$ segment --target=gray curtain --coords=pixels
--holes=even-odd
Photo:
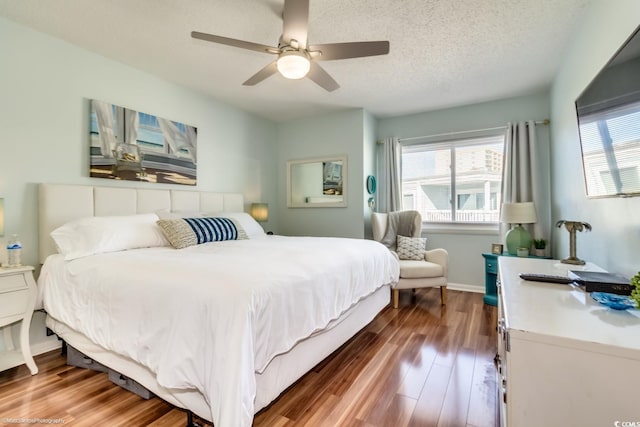
[[[390,212],[397,211],[402,209],[401,196],[401,151],[399,139],[391,136],[383,141],[382,152],[382,162],[379,173],[379,178],[380,182],[379,189],[379,212]]]
[[[550,205],[550,173],[549,152],[547,140],[539,141],[536,137],[536,125],[534,121],[508,123],[505,144],[501,199],[502,203],[527,202],[534,202],[538,221],[534,224],[523,225],[530,233],[533,238],[543,238],[549,241],[551,230]],[[504,236],[510,225],[500,223],[501,240],[504,240]]]

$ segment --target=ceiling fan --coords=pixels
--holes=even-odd
[[[308,30],[309,0],[285,0],[283,15],[283,32],[276,47],[194,31],[190,32],[193,38],[245,49],[276,55],[277,59],[266,66],[243,83],[243,85],[253,86],[279,71],[287,79],[300,79],[306,76],[326,90],[331,92],[339,88],[338,84],[316,61],[336,60],[389,54],[389,41],[375,41],[336,43],[309,45],[307,40]]]

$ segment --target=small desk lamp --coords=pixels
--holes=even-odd
[[[250,209],[250,214],[256,221],[260,222],[264,222],[268,221],[268,203],[252,203]]]
[[[268,209],[268,204],[266,203],[256,202],[258,203],[252,203],[250,209],[250,214],[256,221],[261,222],[267,222],[269,214]],[[273,232],[269,231],[265,234],[273,235]]]
[[[525,224],[535,223],[537,220],[535,208],[533,202],[521,202],[517,203],[503,203],[501,211],[501,223],[518,224],[509,230],[505,236],[505,241],[509,255],[517,255],[517,248],[523,248],[530,249],[532,241],[531,237],[528,231],[521,226]]]

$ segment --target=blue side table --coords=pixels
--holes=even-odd
[[[485,260],[485,288],[484,303],[493,306],[497,306],[497,287],[496,287],[498,267],[497,263],[497,259],[499,255],[491,253],[483,253],[482,255]]]
[[[485,294],[483,299],[485,304],[497,306],[497,289],[496,284],[497,280],[498,266],[497,258],[500,256],[507,256],[512,257],[516,256],[506,253],[500,255],[492,253],[483,253],[482,255],[485,260]],[[550,257],[540,257],[529,254],[528,258],[533,258],[550,259]]]

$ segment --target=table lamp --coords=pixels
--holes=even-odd
[[[250,209],[250,214],[256,221],[260,222],[264,222],[268,221],[268,203],[252,203]]]
[[[503,203],[501,211],[501,223],[518,224],[509,230],[505,236],[505,241],[509,255],[517,255],[518,248],[525,248],[530,249],[532,241],[531,237],[528,231],[521,224],[526,224],[535,223],[537,220],[535,208],[533,202],[520,202],[516,203]]]

